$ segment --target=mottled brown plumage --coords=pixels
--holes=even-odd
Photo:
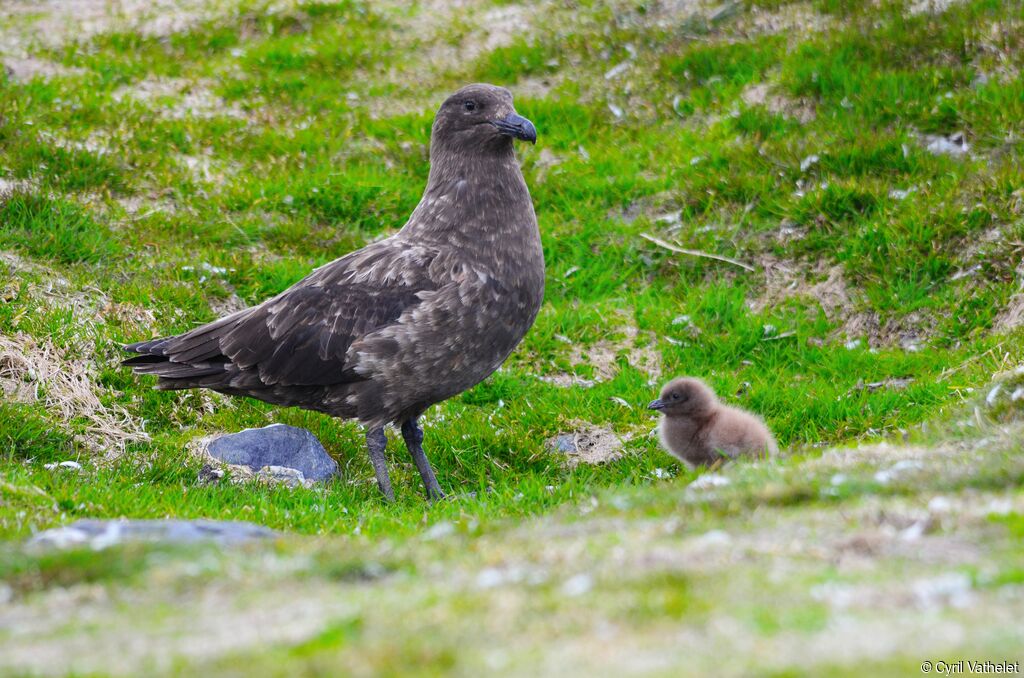
[[[762,457],[778,453],[777,444],[762,420],[753,414],[721,403],[710,388],[700,380],[689,376],[673,380],[665,385],[658,399],[649,404],[649,408],[660,411],[663,415],[659,425],[660,439],[664,448],[690,467],[703,465],[709,466],[717,461],[734,459],[738,457]]]
[[[543,298],[544,263],[537,223],[530,196],[513,151],[512,138],[536,141],[533,124],[515,113],[510,92],[502,88],[477,83],[463,88],[444,102],[435,118],[431,139],[429,179],[421,201],[399,233],[328,263],[274,298],[181,335],[137,343],[125,349],[141,355],[125,361],[136,373],[158,375],[160,389],[206,388],[286,406],[296,406],[361,421],[368,429],[367,441],[382,492],[392,496],[383,457],[384,424],[398,422],[431,497],[442,494],[419,444],[423,434],[415,421],[428,407],[470,388],[491,374],[518,344],[535,319]]]

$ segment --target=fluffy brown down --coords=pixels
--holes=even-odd
[[[689,467],[709,466],[718,461],[746,457],[758,458],[778,453],[778,446],[764,422],[757,416],[738,408],[727,406],[720,402],[710,387],[700,380],[692,377],[683,377],[672,380],[664,386],[659,398],[650,404],[650,408],[660,411],[663,415],[659,425],[659,435],[663,447]]]

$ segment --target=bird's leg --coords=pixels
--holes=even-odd
[[[445,495],[441,489],[422,447],[423,433],[415,418],[410,418],[403,422],[401,429],[406,445],[418,469],[424,484],[428,499],[433,500],[443,499]]]
[[[386,446],[386,437],[383,427],[367,430],[366,438],[370,459],[374,469],[379,487],[388,502],[394,502],[394,495],[389,477],[384,454]]]

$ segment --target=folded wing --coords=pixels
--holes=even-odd
[[[346,363],[346,354],[351,344],[371,332],[395,323],[406,310],[422,302],[419,294],[436,288],[427,275],[427,261],[410,259],[407,252],[378,249],[369,263],[364,249],[359,257],[346,257],[320,269],[281,294],[256,307],[246,309],[180,335],[131,344],[124,349],[139,355],[123,362],[137,373],[160,376],[159,389],[204,387],[255,389],[274,386],[322,386],[346,383],[361,379]]]

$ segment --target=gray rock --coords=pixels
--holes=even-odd
[[[126,542],[158,542],[183,544],[210,541],[226,544],[233,544],[259,539],[276,537],[278,533],[268,528],[247,522],[200,520],[81,520],[69,525],[40,532],[29,540],[31,544],[60,548],[89,546],[95,550]]]
[[[216,438],[208,444],[207,451],[213,458],[228,464],[246,466],[254,473],[265,467],[286,467],[299,471],[304,479],[312,481],[325,481],[338,472],[337,462],[329,456],[314,435],[305,429],[279,424],[274,424],[263,428],[250,429]]]
[[[568,454],[572,454],[578,452],[575,440],[575,436],[572,434],[560,434],[553,440],[553,447],[559,451]]]

